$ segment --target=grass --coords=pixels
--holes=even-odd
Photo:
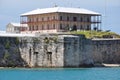
[[[104,37],[108,38],[106,37],[110,38],[108,37],[120,38],[120,35],[113,32],[99,31],[73,31],[69,33],[72,34],[84,34],[86,38],[106,38]]]

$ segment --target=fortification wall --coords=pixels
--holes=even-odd
[[[20,41],[21,45],[20,43],[20,50],[22,58],[27,62],[30,67],[62,67],[64,66],[63,61],[64,56],[63,55],[63,48],[64,50],[63,43],[63,38],[61,37],[58,38],[58,36],[44,36],[46,35],[38,37],[34,37],[30,38],[32,37],[21,38]]]
[[[102,39],[86,39],[85,36],[81,35],[39,35],[41,36],[33,37],[0,37],[0,66],[20,66],[39,67],[79,67],[84,66],[82,67],[89,66],[93,66],[96,64],[109,63],[116,64],[120,64],[120,40],[118,39],[106,39],[108,40]]]
[[[93,47],[92,54],[94,62],[95,63],[101,63],[116,64],[120,64],[120,39],[100,39],[98,40],[92,40],[92,45]]]

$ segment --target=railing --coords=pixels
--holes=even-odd
[[[21,21],[21,24],[26,24],[33,23],[37,23],[48,22],[52,22],[54,21],[57,22],[55,21],[59,22],[57,21],[62,22],[75,22],[88,23],[101,23],[101,21],[99,20],[86,21],[76,21],[68,20],[70,21],[66,20],[48,20],[44,21]]]

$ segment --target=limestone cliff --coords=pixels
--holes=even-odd
[[[17,67],[26,66],[26,65],[22,58],[21,57],[19,47],[19,39],[14,37],[0,37],[0,67]]]

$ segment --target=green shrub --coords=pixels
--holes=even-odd
[[[19,43],[19,38],[16,38],[15,44],[18,45]]]
[[[8,59],[10,55],[8,52],[5,52],[4,57],[4,59]]]
[[[8,40],[5,45],[5,48],[8,49],[10,48],[10,42]]]

